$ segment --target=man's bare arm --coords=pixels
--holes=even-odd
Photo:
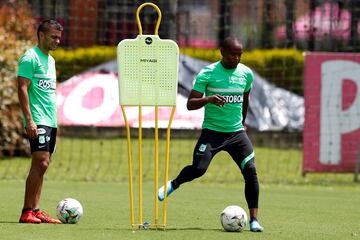
[[[20,76],[18,76],[18,94],[20,106],[23,113],[25,117],[26,123],[26,131],[29,138],[36,138],[37,136],[37,127],[33,120],[30,109],[30,105],[29,98],[27,90],[31,83],[30,79],[25,78]]]
[[[226,102],[225,98],[220,95],[214,95],[207,97],[203,97],[203,93],[198,92],[194,90],[192,90],[188,98],[187,107],[188,110],[194,110],[199,109],[209,103],[211,103],[215,104],[219,106],[223,106]]]

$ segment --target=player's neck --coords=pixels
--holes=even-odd
[[[38,44],[38,48],[46,55],[50,54],[49,53],[49,49],[44,48],[41,44]]]
[[[236,68],[229,66],[225,63],[223,62],[225,61],[220,61],[221,64],[223,68],[227,70],[232,70]]]

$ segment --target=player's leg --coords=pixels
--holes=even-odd
[[[44,216],[43,212],[39,210],[40,202],[43,180],[44,175],[50,163],[51,153],[55,150],[56,134],[56,129],[51,128],[44,126],[38,126],[38,138],[36,139],[30,140],[30,143],[32,155],[32,160],[31,165],[26,182],[25,191],[24,204],[21,217],[19,221],[23,223],[38,223],[42,222],[51,223],[60,223],[60,221],[56,219],[52,219]]]
[[[50,165],[51,159],[52,154],[55,152],[56,146],[57,129],[55,128],[49,128],[46,133],[46,141],[48,142],[49,148],[49,154],[48,165]],[[39,201],[38,202],[37,207],[33,209],[33,213],[34,212],[36,217],[40,219],[42,223],[60,224],[61,222],[60,220],[53,218],[52,218],[45,212],[40,210],[39,205]],[[42,182],[41,185],[39,189],[40,191],[38,197],[39,200],[40,200],[42,186]]]
[[[27,223],[39,223],[42,221],[35,217],[32,210],[39,207],[39,201],[41,194],[41,188],[43,180],[43,176],[48,166],[50,153],[43,151],[36,151],[32,153],[32,157],[31,166],[27,178],[25,188],[24,207],[23,205],[22,215],[20,218],[20,222]]]
[[[250,230],[255,232],[259,232],[263,231],[263,227],[258,223],[257,216],[258,211],[259,191],[259,184],[256,170],[254,154],[253,147],[245,132],[241,131],[234,137],[233,141],[226,149],[239,167],[241,171],[245,181],[245,197],[248,205],[250,217]]]
[[[193,154],[193,160],[192,164],[184,167],[176,178],[168,181],[167,186],[167,197],[182,184],[186,182],[189,182],[204,175],[213,157],[219,150],[212,146],[216,145],[212,139],[219,139],[214,136],[214,132],[207,130],[203,130],[199,139],[194,149]],[[158,197],[161,202],[164,198],[164,185],[158,190]]]
[[[245,194],[246,200],[248,204],[250,216],[250,230],[254,232],[262,232],[263,228],[259,223],[257,218],[258,210],[259,189],[259,185],[257,176],[256,169],[254,162],[254,159],[251,159],[245,164],[243,170],[242,168],[242,173],[244,177],[245,181]]]

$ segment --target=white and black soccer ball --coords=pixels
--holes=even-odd
[[[229,206],[228,206],[221,212],[220,216],[220,220],[223,227],[226,231],[233,232],[240,232],[244,230],[247,224],[248,220],[247,214],[246,213],[244,209],[239,206],[233,205]]]
[[[63,223],[67,223],[72,224],[78,223],[83,214],[83,208],[79,201],[75,199],[71,198],[67,198],[60,201],[57,206],[56,211],[58,219]]]

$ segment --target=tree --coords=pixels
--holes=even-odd
[[[18,0],[3,0],[0,4],[0,50],[1,54],[0,59],[0,143],[0,156],[25,155],[29,154],[29,149],[28,144],[25,138],[24,130],[21,119],[21,113],[18,102],[17,91],[17,60],[34,42],[34,29],[35,21],[31,15],[30,8],[26,1]]]

